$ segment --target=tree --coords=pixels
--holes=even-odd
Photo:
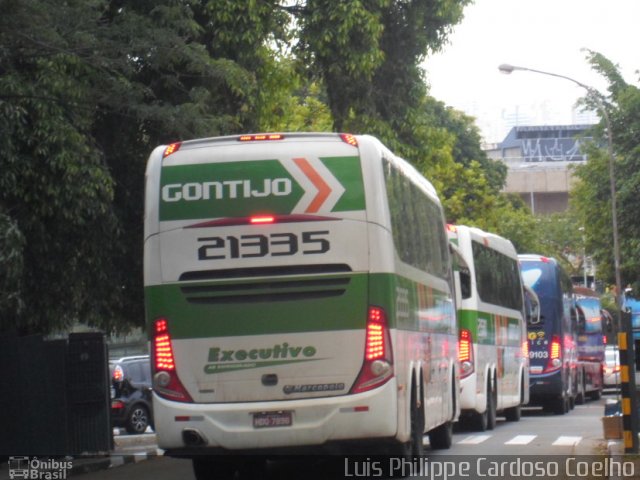
[[[636,293],[640,284],[640,200],[640,145],[637,140],[640,129],[640,89],[624,80],[616,65],[599,53],[588,50],[587,58],[593,69],[602,75],[608,82],[607,95],[602,97],[611,122],[615,165],[615,179],[617,194],[617,205],[621,260],[621,274],[624,284],[634,284]],[[599,274],[613,284],[612,230],[608,164],[609,158],[605,147],[606,124],[602,121],[593,131],[596,142],[588,147],[589,161],[576,169],[577,185],[571,193],[571,202],[585,228],[587,250],[597,262]],[[583,100],[588,107],[598,108],[599,104],[590,96]]]
[[[13,239],[24,238],[23,247],[12,250],[13,271],[21,264],[21,276],[11,297],[24,308],[5,313],[8,324],[22,333],[52,331],[80,320],[109,329],[143,324],[141,268],[143,184],[145,159],[155,145],[177,139],[232,132],[252,120],[254,77],[231,59],[211,57],[205,46],[195,40],[201,32],[187,4],[171,1],[72,1],[61,4],[50,0],[5,3],[0,22],[0,138],[3,143],[0,173],[0,213],[7,216]]]
[[[512,204],[497,194],[505,173],[482,154],[472,120],[430,99],[420,65],[426,53],[440,49],[469,0],[370,0],[282,2],[275,0],[181,2],[174,0],[34,0],[30,2],[4,2],[0,24],[0,188],[0,330],[15,329],[22,333],[46,332],[64,328],[79,320],[111,331],[143,324],[142,268],[144,181],[145,160],[155,146],[176,140],[262,130],[342,130],[373,134],[420,169],[445,193],[445,205],[452,218],[494,225],[497,219],[488,213],[503,207],[506,216]]]

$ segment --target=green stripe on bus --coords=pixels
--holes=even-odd
[[[164,317],[168,320],[172,337],[178,339],[347,330],[365,328],[369,304],[385,308],[390,328],[412,331],[451,333],[455,330],[455,318],[448,295],[394,274],[380,273],[374,274],[356,273],[347,275],[295,277],[296,284],[292,285],[291,280],[272,278],[255,281],[240,280],[236,281],[175,283],[145,287],[145,296],[147,323],[150,329],[154,320]],[[349,281],[340,287],[344,292],[335,292],[338,287],[326,286],[316,288],[305,286],[305,281],[313,282],[319,278]],[[286,288],[274,290],[280,280],[287,283]],[[231,303],[234,295],[238,298],[236,303]],[[216,286],[224,288],[216,293]],[[183,291],[185,287],[193,289]]]
[[[287,214],[291,213],[306,192],[278,159],[250,161],[162,166],[159,199],[159,221],[230,217],[242,217],[258,213]],[[360,160],[356,155],[349,157],[328,157],[319,159],[345,190],[332,210],[333,212],[365,210],[364,190]]]
[[[333,209],[334,212],[347,211],[355,211],[366,210],[364,188],[360,158],[356,156],[350,157],[325,157],[321,158],[323,163],[345,189],[345,191]]]
[[[243,291],[242,286],[247,281],[205,282],[191,282],[187,284],[169,284],[145,287],[145,297],[148,324],[161,317],[168,320],[172,337],[176,339],[236,336],[319,331],[335,331],[364,328],[367,314],[367,274],[355,274],[348,276],[334,276],[321,278],[349,278],[348,285],[342,286],[344,293],[337,294],[334,287],[317,288],[315,296],[306,287],[288,286],[275,292],[270,283],[277,283],[279,279],[264,280],[264,289],[256,288],[260,282],[251,281],[251,289]],[[207,293],[192,295],[184,293],[180,287],[205,287],[224,285],[226,290],[221,296],[211,295],[207,304]],[[304,285],[304,280],[313,280],[319,277],[298,278],[300,285]],[[238,291],[228,290],[234,284],[239,286]],[[233,295],[238,300],[232,304]]]
[[[492,345],[496,344],[496,315],[490,313],[471,310],[458,310],[458,325],[460,329],[466,329],[470,331],[474,342],[481,344]],[[502,344],[510,344],[516,346],[520,344],[520,322],[517,318],[509,317],[501,317],[507,332],[503,332],[503,337],[497,340]],[[508,336],[512,328],[512,336]]]

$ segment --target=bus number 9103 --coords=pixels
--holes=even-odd
[[[207,242],[198,247],[198,260],[213,260],[247,258],[271,256],[292,256],[299,252],[305,255],[326,253],[330,248],[330,242],[324,237],[328,235],[330,231],[312,231],[310,232],[302,232],[300,236],[292,233],[274,233],[267,235],[256,234],[236,236],[230,235],[223,237],[219,236],[198,238],[198,242]]]

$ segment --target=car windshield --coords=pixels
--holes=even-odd
[[[616,349],[607,349],[605,353],[607,363],[610,363],[619,362],[619,351]]]

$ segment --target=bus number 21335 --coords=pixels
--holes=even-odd
[[[198,238],[198,242],[204,242],[198,249],[198,260],[212,260],[246,258],[272,256],[289,256],[294,255],[300,251],[303,255],[314,254],[322,254],[330,251],[330,242],[324,237],[329,235],[329,231],[310,231],[301,233],[300,238],[295,233],[273,233],[269,235],[256,234],[236,236],[231,235],[223,237],[219,236]]]

